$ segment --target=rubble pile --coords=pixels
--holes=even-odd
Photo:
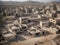
[[[13,40],[14,39],[18,39],[16,38],[21,37],[22,36],[25,40],[29,40],[27,39],[32,38],[38,37],[45,36],[53,34],[59,34],[60,32],[60,16],[59,11],[60,13],[59,7],[55,4],[51,3],[53,4],[49,4],[40,6],[33,5],[35,6],[31,5],[26,6],[28,5],[26,5],[14,7],[10,7],[6,6],[7,7],[2,8],[2,10],[0,14],[2,15],[3,19],[2,19],[4,23],[3,22],[4,26],[3,24],[4,27],[1,32],[0,32],[2,36],[0,37],[3,37],[5,41]],[[18,35],[18,37],[16,36]],[[1,41],[2,41],[2,40],[1,39]],[[38,43],[38,45],[39,45],[39,44]]]

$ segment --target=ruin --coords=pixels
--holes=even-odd
[[[38,38],[42,37],[43,38],[45,36],[49,37],[47,36],[50,35],[54,35],[54,34],[58,35],[60,32],[60,7],[58,5],[60,4],[50,3],[52,4],[47,3],[49,4],[41,5],[37,5],[29,4],[31,5],[27,4],[26,5],[24,4],[15,6],[11,5],[3,6],[0,7],[1,8],[0,15],[1,15],[0,18],[1,16],[0,23],[1,21],[0,26],[1,24],[0,28],[1,26],[0,31],[1,29],[0,36],[0,42],[5,43],[3,42],[8,42],[12,40],[14,41],[15,39],[15,42],[17,38],[18,41],[24,40],[28,40],[34,38]],[[44,43],[42,42],[38,43],[40,42],[37,41],[38,44],[34,44],[37,45],[41,44],[44,45]],[[52,45],[57,45],[55,44],[54,43],[56,42],[53,42],[53,39],[52,42],[51,41],[51,39],[49,42],[48,40],[48,44],[50,41],[52,43]],[[47,38],[49,39],[52,37]],[[46,41],[45,43],[47,43]]]

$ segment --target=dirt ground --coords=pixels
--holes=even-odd
[[[45,36],[33,38],[23,41],[12,42],[10,45],[60,45],[59,43],[60,41],[59,42],[60,38],[60,35],[57,36],[55,33],[54,36],[52,35],[47,36],[43,37]]]

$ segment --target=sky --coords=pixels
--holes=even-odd
[[[45,2],[57,1],[59,1],[60,3],[60,0],[0,0],[3,1],[18,1],[22,2],[27,1],[34,1]]]

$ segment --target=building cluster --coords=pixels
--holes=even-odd
[[[36,6],[34,5],[34,6],[33,5],[29,5],[27,6],[27,5],[23,5],[23,6],[17,6],[17,7],[6,7],[3,9],[2,14],[3,16],[4,27],[3,29],[2,32],[1,32],[5,40],[8,40],[10,39],[13,38],[13,39],[16,38],[16,35],[20,34],[20,35],[23,35],[25,33],[25,34],[27,33],[27,34],[29,34],[29,36],[28,35],[25,35],[29,37],[29,36],[32,36],[32,37],[38,37],[39,36],[49,35],[49,34],[57,34],[60,33],[59,31],[60,31],[60,14],[59,13],[60,12],[59,8],[60,9],[60,7],[57,6],[56,4],[47,4],[48,5]],[[26,33],[25,32],[26,32]]]

